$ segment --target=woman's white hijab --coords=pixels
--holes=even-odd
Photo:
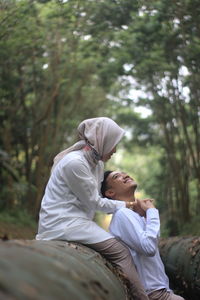
[[[84,148],[87,144],[91,148],[91,152],[93,156],[93,161],[97,164],[99,160],[101,160],[103,156],[110,153],[113,148],[117,145],[122,138],[125,133],[125,131],[120,127],[112,120],[106,117],[95,118],[87,119],[81,122],[77,128],[79,137],[80,140],[72,146],[59,153],[54,159],[53,169],[57,164],[64,156],[70,152]]]

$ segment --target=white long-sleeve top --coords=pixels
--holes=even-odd
[[[159,213],[156,208],[151,208],[147,210],[146,215],[146,219],[138,214],[131,210],[126,208],[122,208],[117,211],[113,216],[110,226],[110,232],[115,236],[119,238],[128,245],[135,264],[137,268],[138,273],[147,293],[164,288],[170,291],[169,286],[169,280],[165,272],[164,266],[160,257],[158,246],[158,242],[160,230],[160,224]]]
[[[98,165],[92,169],[85,156],[83,150],[79,150],[68,153],[57,165],[51,175],[46,187],[44,196],[42,200],[39,221],[38,233],[35,239],[42,240],[61,239],[71,241],[75,241],[88,244],[100,242],[113,237],[112,235],[101,228],[94,222],[92,220],[97,210],[109,213],[115,212],[118,208],[125,207],[125,203],[122,201],[112,200],[105,198],[101,198],[99,195],[99,188],[102,178],[99,178]]]

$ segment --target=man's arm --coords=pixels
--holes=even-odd
[[[148,203],[151,201],[144,201],[140,206],[146,209],[146,221],[136,213],[128,209],[121,209],[115,214],[111,223],[110,228],[111,233],[117,236],[131,248],[136,251],[146,256],[154,256],[157,250],[158,244],[158,239],[160,228],[160,223],[158,210],[152,204]]]

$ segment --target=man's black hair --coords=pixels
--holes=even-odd
[[[105,171],[104,174],[104,178],[101,185],[101,193],[103,197],[107,197],[105,195],[105,193],[107,190],[108,189],[107,178],[109,175],[109,174],[113,172],[114,171],[109,170],[107,171]]]

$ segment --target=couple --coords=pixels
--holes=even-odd
[[[51,174],[45,190],[41,205],[38,233],[36,237],[37,240],[64,240],[78,242],[86,245],[97,251],[109,260],[123,272],[130,282],[130,292],[134,300],[160,299],[181,300],[182,298],[173,294],[168,291],[168,278],[164,276],[164,283],[157,286],[157,281],[162,277],[163,271],[163,266],[154,265],[155,270],[149,270],[150,264],[146,263],[147,255],[152,255],[148,259],[152,262],[158,255],[155,248],[157,244],[157,237],[159,229],[159,220],[158,213],[150,199],[136,202],[134,197],[124,199],[123,193],[113,189],[112,182],[112,171],[105,180],[102,186],[102,191],[106,197],[100,197],[101,182],[103,181],[104,173],[103,169],[104,163],[111,158],[112,154],[116,152],[116,147],[124,135],[124,130],[109,118],[102,117],[84,120],[78,127],[79,140],[74,145],[58,154],[55,158]],[[93,220],[94,214],[98,210],[108,213],[115,213],[111,225],[111,233],[107,232],[98,226]],[[155,272],[155,283],[150,282],[152,279],[147,282],[145,278],[149,279],[148,274]],[[146,214],[146,222],[144,217],[140,217],[139,214]],[[135,244],[136,237],[140,237],[140,241]],[[124,180],[130,183],[133,181],[129,178]],[[156,294],[158,289],[163,295]],[[126,227],[132,228],[129,232]],[[134,208],[138,213],[134,213]],[[135,265],[139,271],[136,271]],[[141,277],[139,279],[138,272]]]

